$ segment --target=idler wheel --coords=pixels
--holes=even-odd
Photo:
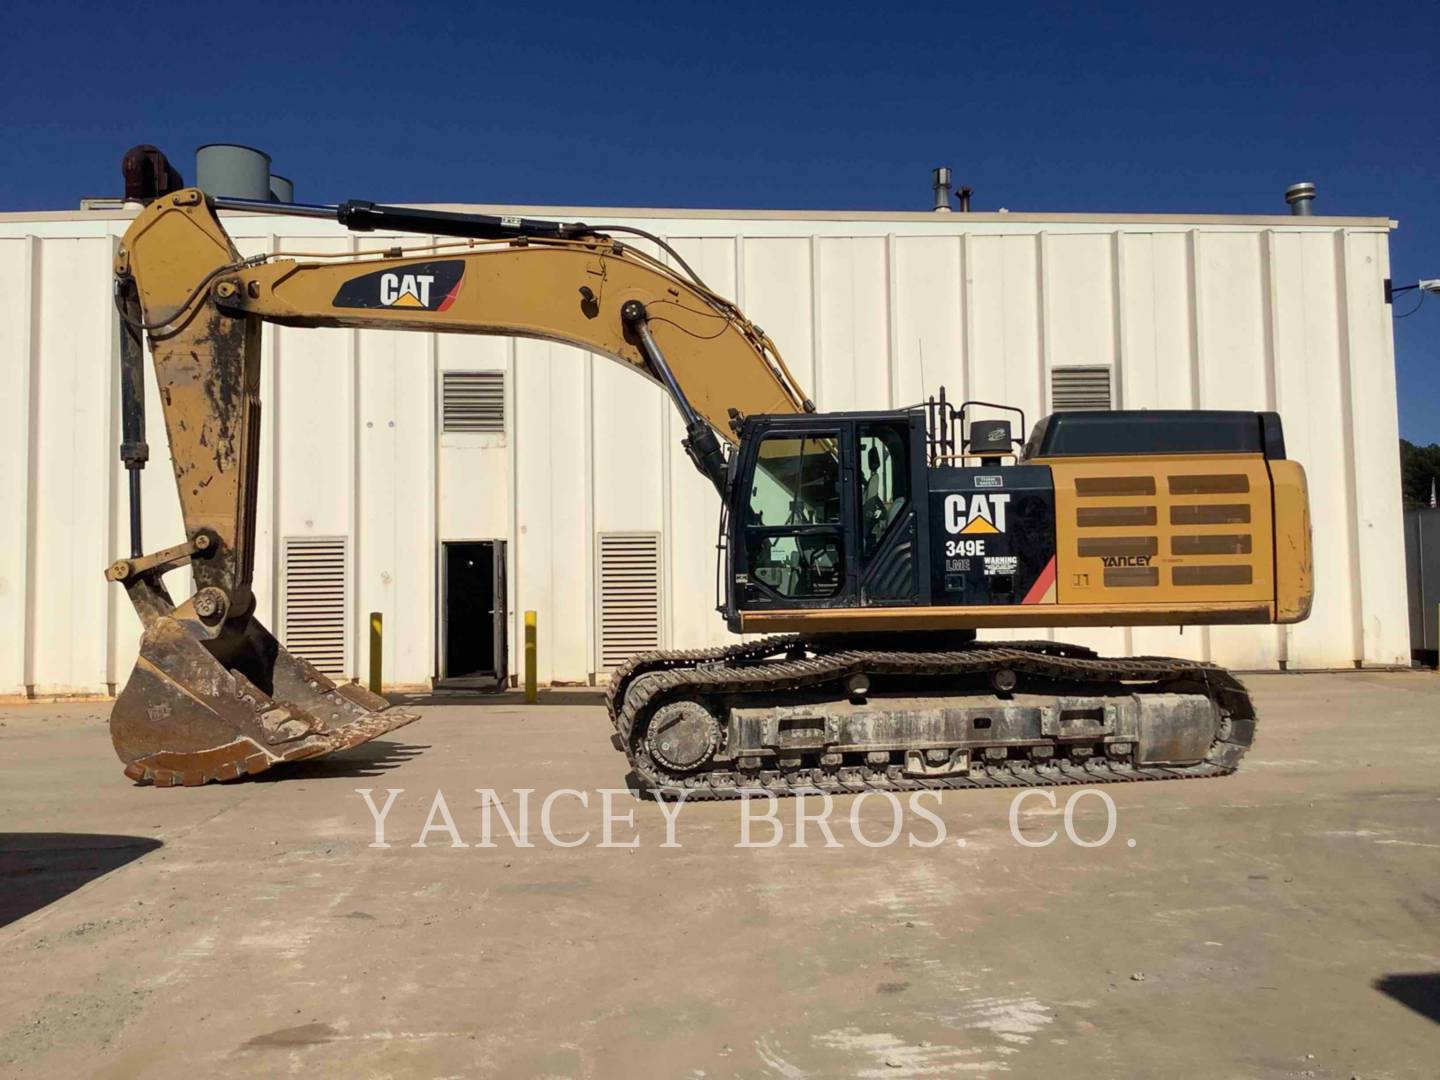
[[[670,770],[685,771],[700,768],[711,759],[720,746],[721,732],[719,721],[697,701],[681,701],[666,705],[657,711],[649,725],[644,741],[647,750],[656,761]]]

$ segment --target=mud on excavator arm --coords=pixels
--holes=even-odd
[[[139,364],[139,332],[148,332],[186,532],[185,544],[115,563],[106,577],[124,585],[144,625],[140,656],[111,716],[113,742],[130,778],[165,785],[222,780],[359,744],[416,718],[352,684],[338,685],[284,648],[254,616],[253,579],[260,423],[260,324],[353,327],[519,336],[558,341],[605,355],[664,385],[683,416],[691,459],[719,488],[724,460],[716,435],[732,442],[732,413],[781,413],[813,410],[764,332],[695,278],[599,231],[576,225],[533,230],[472,216],[347,204],[335,210],[337,219],[409,227],[464,237],[334,256],[242,258],[216,215],[216,201],[188,188],[151,201],[127,231],[116,261],[116,296],[133,363]],[[190,563],[198,591],[177,606],[160,580],[165,571]],[[132,370],[124,375],[128,447],[141,377]]]

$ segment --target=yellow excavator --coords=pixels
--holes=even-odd
[[[1303,467],[1286,459],[1279,416],[1262,412],[1164,411],[1055,412],[1017,438],[1006,406],[933,397],[914,408],[819,414],[765,333],[701,281],[675,250],[643,230],[349,202],[317,207],[211,197],[152,164],[153,183],[116,256],[115,298],[122,325],[122,458],[131,472],[131,555],[106,572],[126,589],[144,626],[138,661],[111,714],[112,739],[129,778],[162,786],[223,781],[360,744],[417,718],[353,684],[336,684],[286,648],[253,616],[262,323],[522,336],[560,341],[614,359],[664,387],[682,418],[685,450],[722,499],[718,609],[735,633],[768,635],[721,648],[637,654],[613,674],[606,696],[615,747],[627,756],[634,786],[668,797],[727,798],[759,792],[907,790],[1208,777],[1232,772],[1255,735],[1255,710],[1238,679],[1210,663],[1168,658],[1109,659],[1053,641],[979,643],[979,628],[1293,623],[1308,616],[1313,588],[1308,502]],[[221,223],[219,211],[300,215],[333,220],[353,230],[418,235],[416,242],[336,255],[281,252],[242,258]],[[139,470],[146,461],[142,335],[148,335],[186,532],[183,544],[145,555],[140,544]],[[177,605],[160,578],[188,563],[197,591]],[[628,238],[638,234],[667,258],[652,257]]]

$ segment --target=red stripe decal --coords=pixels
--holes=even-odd
[[[442,301],[436,310],[439,312],[444,312],[454,303],[463,280],[463,271],[462,275]]]
[[[1056,563],[1055,556],[1052,556],[1033,585],[1022,601],[1023,604],[1030,604],[1039,603],[1054,583],[1056,575]]]

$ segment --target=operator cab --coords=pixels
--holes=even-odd
[[[919,412],[892,411],[750,417],[742,422],[740,450],[732,457],[729,514],[730,589],[721,609],[732,619],[739,610],[855,607],[868,604],[912,604],[920,602],[919,566],[926,561],[915,502],[926,490],[925,417]]]
[[[739,422],[740,448],[731,458],[725,545],[729,563],[723,575],[720,609],[738,632],[742,613],[800,612],[805,610],[1031,603],[1046,595],[1045,582],[1053,580],[1054,490],[1048,466],[1020,464],[1010,420],[970,416],[975,407],[1018,414],[1022,431],[1024,414],[1010,407],[975,401],[954,410],[941,390],[940,397],[908,410],[749,417]]]

